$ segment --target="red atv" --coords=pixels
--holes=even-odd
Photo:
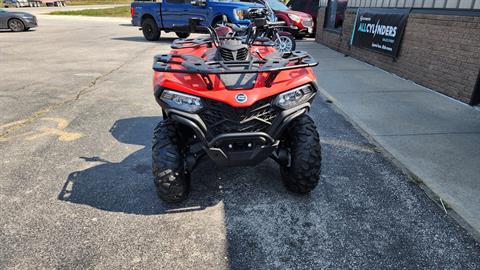
[[[163,119],[155,129],[152,149],[154,182],[160,199],[169,202],[180,202],[188,196],[190,185],[190,174],[200,160],[206,157],[223,166],[253,166],[270,157],[280,165],[282,179],[287,188],[296,193],[305,194],[314,189],[319,181],[321,165],[321,149],[315,123],[307,114],[317,91],[316,77],[311,67],[318,64],[308,53],[299,51],[280,53],[275,50],[271,40],[261,37],[263,32],[268,31],[278,23],[269,23],[262,10],[250,10],[248,14],[254,23],[248,27],[246,36],[227,35],[219,36],[214,28],[201,26],[199,20],[191,19],[189,25],[176,27],[175,32],[208,33],[209,37],[174,40],[170,54],[158,55],[154,57],[154,96],[162,109]]]

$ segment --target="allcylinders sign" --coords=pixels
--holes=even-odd
[[[397,56],[401,41],[408,17],[409,9],[398,9],[376,8],[359,8],[357,12],[356,19],[353,33],[352,31],[351,45],[372,50],[395,57]]]

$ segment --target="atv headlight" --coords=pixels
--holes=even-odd
[[[301,17],[297,15],[293,14],[288,14],[288,17],[295,22],[297,22],[297,23],[301,21]]]
[[[276,106],[277,106],[283,109],[288,109],[294,107],[307,101],[314,95],[314,92],[310,85],[304,85],[306,86],[299,87],[295,89],[287,91],[283,93],[278,95],[274,102]]]
[[[189,112],[194,113],[201,109],[203,107],[201,98],[194,96],[170,90],[164,90],[161,95],[160,99],[168,105],[173,108],[180,110]]]

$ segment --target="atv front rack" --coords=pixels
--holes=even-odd
[[[265,83],[267,87],[271,87],[272,84],[279,72],[289,70],[313,67],[318,65],[317,61],[307,53],[302,51],[296,51],[282,54],[271,54],[262,59],[253,57],[251,60],[241,61],[205,61],[205,59],[193,55],[171,54],[158,55],[154,57],[153,70],[158,72],[173,73],[198,74],[202,76],[209,90],[213,88],[209,75],[240,74],[265,73],[270,73]]]

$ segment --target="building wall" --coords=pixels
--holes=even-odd
[[[460,16],[428,14],[412,11],[409,15],[398,57],[395,62],[391,57],[356,47],[349,47],[349,43],[357,9],[351,8],[346,11],[342,32],[337,34],[323,29],[325,6],[319,10],[316,41],[321,43],[341,52],[386,70],[447,95],[467,103],[471,101],[472,95],[480,69],[480,16]]]

